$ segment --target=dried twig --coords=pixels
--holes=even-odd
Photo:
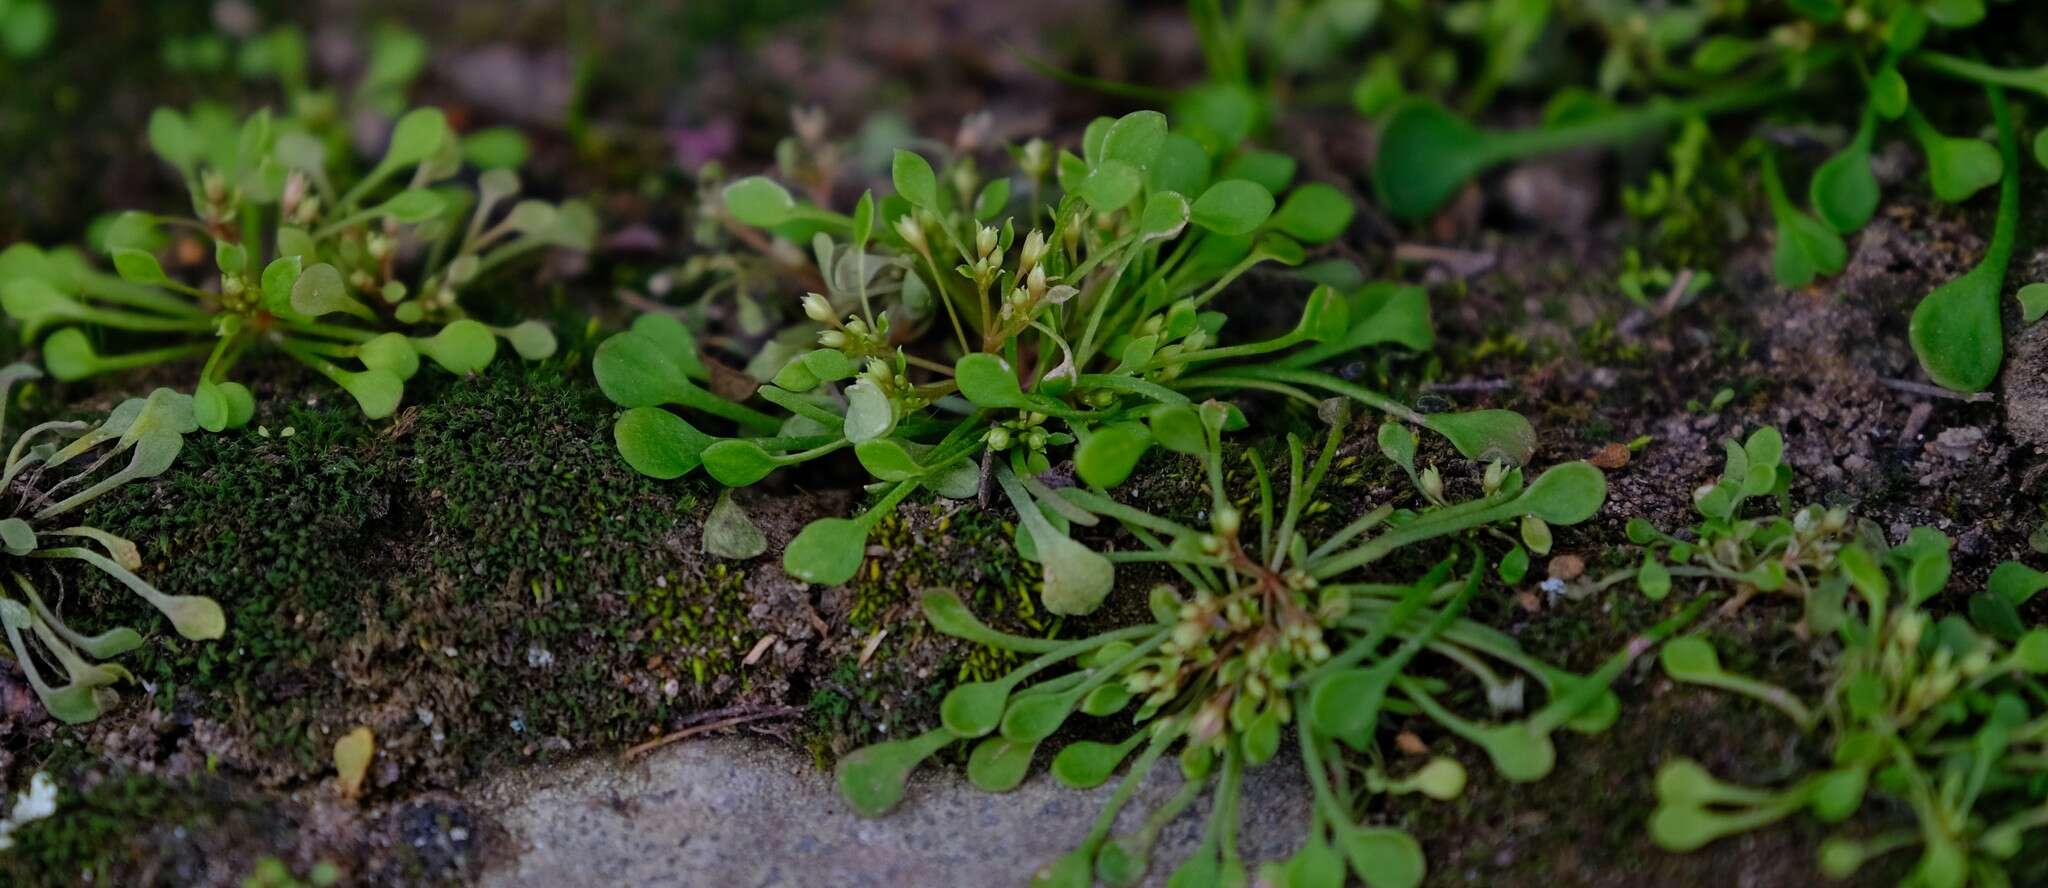
[[[638,745],[627,750],[623,756],[629,761],[647,753],[690,737],[761,720],[792,717],[802,712],[796,707],[781,706],[754,709],[706,723],[692,726]],[[719,710],[702,716],[714,716],[735,710]]]
[[[1879,381],[1887,387],[1908,393],[1974,403],[1984,403],[1996,401],[1996,396],[1990,392],[1964,393],[1954,392],[1937,386],[1908,380],[1885,377],[1880,377]]]

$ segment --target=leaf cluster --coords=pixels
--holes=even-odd
[[[1615,719],[1619,703],[1607,687],[1634,656],[1685,620],[1664,623],[1586,675],[1567,672],[1529,655],[1512,639],[1462,615],[1486,573],[1476,553],[1446,558],[1414,583],[1359,582],[1365,568],[1409,547],[1531,517],[1565,526],[1591,518],[1605,498],[1605,477],[1585,462],[1560,465],[1525,483],[1521,470],[1494,466],[1494,482],[1478,499],[1452,504],[1422,490],[1422,508],[1375,507],[1326,539],[1310,540],[1299,523],[1342,444],[1342,406],[1311,466],[1303,440],[1289,436],[1289,484],[1278,496],[1258,461],[1255,514],[1243,515],[1224,494],[1221,438],[1228,410],[1212,401],[1194,408],[1188,450],[1203,462],[1213,499],[1209,528],[1191,528],[1083,487],[1049,490],[1001,469],[1001,484],[1020,510],[1032,551],[1045,563],[1047,594],[1105,593],[1110,562],[1165,562],[1180,578],[1150,591],[1147,621],[1075,641],[1003,635],[985,625],[949,590],[925,595],[925,617],[941,633],[1032,657],[1002,678],[959,685],[942,700],[940,726],[916,737],[869,746],[844,757],[837,771],[842,792],[859,812],[880,816],[902,799],[909,774],[919,763],[954,743],[971,743],[967,774],[976,785],[998,793],[1020,784],[1043,748],[1074,715],[1130,719],[1131,733],[1120,742],[1075,741],[1051,754],[1050,773],[1067,785],[1085,789],[1106,784],[1127,760],[1132,764],[1080,845],[1035,873],[1034,886],[1134,885],[1145,878],[1158,834],[1203,796],[1213,796],[1203,843],[1173,871],[1170,885],[1246,885],[1249,865],[1236,846],[1243,772],[1274,759],[1291,724],[1314,793],[1315,826],[1299,853],[1258,867],[1263,885],[1336,886],[1352,875],[1377,888],[1419,885],[1427,867],[1420,844],[1399,828],[1361,824],[1359,812],[1376,795],[1418,793],[1445,800],[1462,793],[1465,767],[1446,755],[1405,774],[1389,773],[1378,742],[1383,722],[1425,720],[1479,748],[1504,778],[1538,780],[1554,767],[1554,732],[1600,733]],[[1155,763],[1176,750],[1185,786],[1131,832],[1113,833],[1118,815]],[[1083,526],[1109,519],[1141,542],[1143,548],[1103,555],[1074,550],[1051,516]],[[1494,715],[1521,712],[1501,722],[1459,713],[1448,704],[1451,684],[1422,664],[1443,663],[1483,686]],[[1380,433],[1390,459],[1412,461],[1413,433],[1392,421]],[[1546,699],[1539,707],[1524,702],[1532,683]]]
[[[134,572],[141,568],[140,553],[134,543],[93,527],[70,524],[65,516],[128,481],[158,476],[170,467],[183,445],[183,436],[197,428],[192,397],[161,388],[149,396],[122,402],[100,421],[50,421],[33,426],[14,438],[0,474],[0,544],[5,550],[7,576],[0,583],[0,617],[14,660],[50,714],[70,724],[93,720],[117,700],[114,684],[134,677],[110,659],[139,647],[144,639],[133,629],[120,626],[90,637],[72,629],[30,578],[38,561],[80,561],[108,575],[170,619],[180,636],[197,640],[218,639],[225,631],[225,614],[209,597],[164,595]],[[32,365],[16,364],[0,369],[0,401],[16,383],[42,375]]]
[[[462,143],[438,109],[418,109],[397,119],[384,157],[359,174],[303,121],[259,112],[239,122],[218,106],[201,105],[188,114],[159,108],[148,125],[150,146],[183,179],[191,201],[190,217],[125,212],[101,228],[97,239],[113,271],[97,268],[77,251],[16,244],[0,254],[0,308],[19,323],[24,341],[41,344],[43,362],[54,376],[68,380],[192,357],[206,358],[193,394],[198,423],[209,431],[242,426],[255,412],[250,389],[229,374],[251,349],[278,349],[347,389],[370,418],[389,416],[424,358],[454,373],[474,373],[490,363],[502,337],[525,359],[545,358],[555,350],[554,334],[536,321],[494,328],[469,317],[457,299],[500,267],[543,248],[588,249],[597,223],[587,206],[515,199],[521,186],[511,170],[491,169],[464,180]],[[172,274],[159,258],[194,234],[211,245],[210,269]],[[104,344],[145,341],[141,350],[107,353]]]
[[[1019,479],[1036,478],[1070,447],[1078,475],[1092,486],[1118,485],[1153,444],[1198,439],[1194,400],[1206,393],[1261,388],[1312,406],[1334,393],[1443,434],[1466,456],[1526,461],[1534,436],[1525,419],[1505,411],[1423,415],[1385,395],[1313,369],[1318,363],[1381,344],[1424,349],[1431,343],[1427,298],[1418,287],[1361,283],[1348,263],[1323,263],[1297,273],[1311,286],[1292,329],[1277,336],[1225,344],[1227,318],[1213,301],[1232,283],[1259,265],[1301,266],[1309,246],[1334,240],[1348,227],[1354,209],[1335,188],[1313,183],[1292,188],[1295,162],[1281,154],[1214,146],[1170,126],[1166,115],[1143,111],[1089,125],[1078,155],[1031,142],[1016,150],[1017,176],[983,180],[969,155],[940,168],[911,151],[897,151],[890,171],[896,194],[880,199],[866,193],[848,215],[803,202],[771,179],[750,176],[724,186],[722,210],[735,228],[812,246],[808,277],[822,287],[801,302],[814,348],[767,349],[748,366],[757,375],[743,404],[713,393],[714,375],[686,324],[653,314],[600,345],[592,363],[601,387],[626,410],[614,429],[622,455],[641,472],[668,479],[702,468],[727,486],[752,484],[774,470],[850,449],[878,484],[879,501],[859,518],[825,518],[805,530],[785,552],[785,568],[807,582],[843,583],[859,565],[875,517],[921,486],[954,497],[990,490],[998,466]],[[718,436],[701,430],[670,407],[732,425],[737,434]],[[1213,139],[1218,123],[1199,116],[1188,130]]]

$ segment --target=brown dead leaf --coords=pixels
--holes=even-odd
[[[1552,578],[1564,581],[1574,580],[1583,575],[1585,571],[1585,563],[1582,557],[1571,554],[1561,554],[1551,559],[1548,566],[1548,575]]]
[[[1625,467],[1631,461],[1631,453],[1625,444],[1617,443],[1608,443],[1593,454],[1588,461],[1598,468],[1611,471]]]

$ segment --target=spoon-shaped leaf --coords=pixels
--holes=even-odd
[[[414,347],[410,338],[400,333],[391,332],[382,334],[358,347],[357,358],[366,368],[388,370],[403,379],[409,379],[416,374],[419,364],[419,351]]]
[[[944,729],[936,729],[913,738],[873,745],[857,750],[841,759],[836,769],[836,779],[842,794],[860,815],[873,817],[886,813],[900,801],[910,774],[921,762],[957,738]]]
[[[1395,217],[1406,220],[1420,219],[1439,209],[1465,182],[1495,162],[1486,149],[1487,135],[1436,103],[1418,100],[1402,103],[1390,115],[1381,129],[1377,154],[1372,165],[1372,180],[1380,203]]]
[[[1003,736],[1018,742],[1036,743],[1056,732],[1071,713],[1076,701],[1074,696],[1066,692],[1054,693],[1041,692],[1025,694],[1014,699],[1004,715],[1000,726]]]
[[[1370,888],[1413,888],[1421,883],[1427,868],[1426,859],[1418,842],[1405,831],[1392,827],[1339,829],[1336,838],[1353,870]]]
[[[487,367],[496,354],[497,339],[488,327],[473,319],[462,319],[447,324],[432,338],[416,338],[412,340],[417,350],[448,371],[460,375],[472,375]]]
[[[1591,518],[1604,503],[1607,487],[1605,475],[1588,462],[1578,461],[1552,467],[1530,484],[1516,500],[1523,514],[1532,515],[1554,525],[1573,525]]]
[[[940,710],[942,724],[949,730],[964,738],[980,737],[988,734],[1000,724],[1013,683],[1007,680],[992,682],[971,682],[955,686],[942,700]]]
[[[1091,789],[1106,782],[1138,742],[1150,735],[1141,731],[1122,743],[1111,744],[1094,741],[1078,741],[1063,748],[1053,761],[1051,771],[1055,778],[1067,786],[1078,789]]]
[[[2000,151],[2007,174],[2002,185],[1993,236],[1982,261],[1968,272],[1932,291],[1916,306],[1909,325],[1909,337],[1925,372],[1938,384],[1955,391],[1978,392],[1992,385],[2004,357],[1999,300],[2016,236],[2018,217],[2018,141],[2003,95],[1993,89],[1993,109],[1999,125]]]
[[[986,792],[1005,792],[1015,788],[1023,781],[1038,745],[1038,741],[1016,742],[1002,736],[992,736],[977,744],[970,755],[967,771],[971,783]]]
[[[1536,440],[1534,429],[1525,417],[1512,411],[1491,409],[1426,415],[1424,425],[1450,441],[1460,454],[1470,459],[1487,460],[1496,459],[1516,465],[1526,464],[1534,455]]]
[[[1821,221],[1837,233],[1848,234],[1862,228],[1874,214],[1880,198],[1880,187],[1871,166],[1870,143],[1875,131],[1876,111],[1867,108],[1857,134],[1851,142],[1817,168],[1810,184],[1810,201]]]
[[[1952,137],[1941,134],[1916,110],[1908,110],[1906,117],[1909,127],[1920,144],[1927,160],[1930,185],[1938,198],[1949,203],[1962,203],[1981,190],[1999,181],[2007,167],[1998,148],[1980,139]]]

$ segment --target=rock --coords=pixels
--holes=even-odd
[[[2041,451],[2048,451],[2048,320],[2021,328],[2009,341],[2010,351],[2003,372],[2004,406],[2007,431],[2015,440]]]
[[[487,886],[833,885],[842,888],[889,888],[913,885],[1008,885],[1024,883],[1035,869],[1067,851],[1086,834],[1116,782],[1088,791],[1069,790],[1041,772],[1008,794],[981,793],[957,771],[930,763],[918,773],[898,809],[881,819],[858,818],[839,797],[830,774],[820,771],[807,755],[774,743],[734,738],[679,743],[625,766],[609,757],[504,778],[485,790],[477,804],[510,830],[518,849],[490,867],[480,881]],[[1297,760],[1285,755],[1247,772],[1241,811],[1240,847],[1248,860],[1272,860],[1291,854],[1307,829],[1310,795]],[[1206,805],[1200,803],[1163,831],[1147,884],[1158,885],[1201,841]],[[1118,821],[1128,830],[1181,786],[1178,762],[1170,755],[1149,775]]]

